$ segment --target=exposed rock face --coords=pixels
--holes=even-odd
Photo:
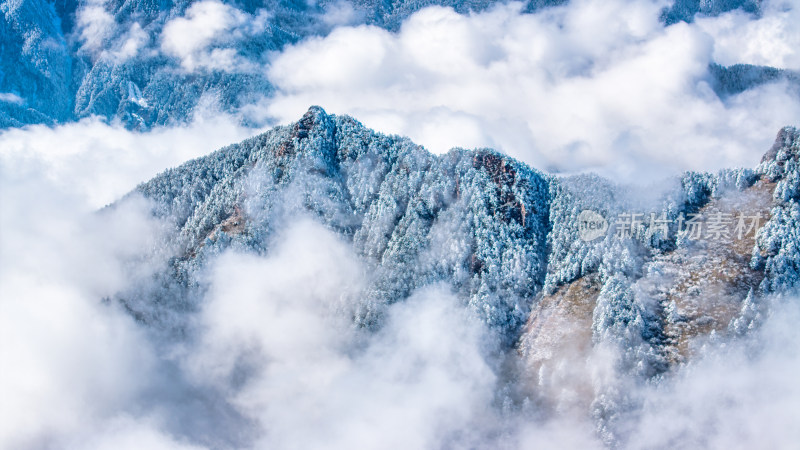
[[[654,242],[648,229],[640,232],[638,243],[633,236],[620,251],[622,243],[602,241],[592,247],[574,238],[565,259],[577,258],[571,266],[550,258],[549,273],[559,273],[554,291],[545,291],[535,302],[518,346],[532,391],[545,404],[562,411],[592,407],[597,414],[599,431],[612,443],[616,438],[612,416],[608,411],[635,407],[618,386],[637,380],[645,380],[691,358],[694,347],[710,337],[745,333],[754,326],[763,309],[758,300],[761,295],[796,291],[798,260],[796,163],[800,141],[797,129],[785,128],[779,133],[775,144],[755,171],[723,172],[715,177],[687,174],[682,181],[684,202],[666,201],[661,213],[668,215],[680,211],[700,214],[709,228],[715,216],[731,219],[730,234],[716,239],[689,239],[690,230],[669,230],[677,238]],[[592,346],[601,347],[609,342],[618,342],[619,364],[628,367],[633,380],[607,382],[598,377],[590,359]],[[609,201],[596,203],[599,189],[591,191],[592,201],[581,202],[580,188],[573,188],[566,196],[582,205],[572,210],[594,203],[600,211],[608,207]],[[559,221],[550,216],[555,225],[550,239],[562,242],[559,249],[571,241],[559,236]],[[739,216],[751,220],[743,229],[737,229]],[[612,260],[636,260],[633,264],[611,264]]]
[[[134,315],[157,328],[179,330],[201,300],[204,287],[201,275],[206,262],[226,249],[269,254],[270,238],[295,217],[308,216],[338,233],[369,266],[369,284],[357,309],[349,312],[358,325],[380,328],[387,305],[403,300],[423,286],[444,282],[497,336],[501,351],[519,357],[528,389],[523,395],[546,408],[594,416],[600,434],[611,444],[622,438],[617,424],[626,411],[637,408],[637,399],[627,396],[628,386],[645,382],[692,357],[694,345],[709,336],[744,333],[757,324],[763,295],[796,290],[800,260],[798,233],[798,154],[800,134],[792,128],[784,129],[757,169],[724,170],[717,174],[687,173],[655,198],[594,176],[553,177],[491,150],[455,150],[437,157],[406,139],[374,133],[349,117],[333,116],[314,106],[295,124],[279,128],[172,169],[136,189],[154,203],[154,212],[174,224],[175,255],[154,291],[122,293],[121,300]],[[583,210],[592,210],[612,223],[606,234],[594,240],[582,240],[577,219]],[[597,369],[592,356],[600,353],[612,356],[613,368]],[[705,228],[697,234],[698,219]]]

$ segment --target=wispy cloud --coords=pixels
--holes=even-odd
[[[12,93],[0,93],[0,102],[5,102],[20,105],[24,103],[24,99],[22,99],[19,95]]]
[[[84,49],[90,52],[98,52],[108,46],[108,40],[113,37],[116,31],[117,25],[113,17],[107,10],[107,0],[90,0],[77,11],[76,18],[77,26]]]
[[[161,49],[167,54],[178,58],[183,69],[190,72],[202,68],[229,71],[229,72],[254,70],[258,65],[239,56],[235,46],[218,46],[249,34],[253,34],[265,29],[268,15],[263,9],[255,16],[249,15],[236,8],[215,0],[205,0],[194,4],[186,11],[185,16],[173,19],[166,23],[161,34]]]
[[[796,25],[800,20],[800,7],[795,3],[776,1],[764,2],[762,16],[756,19],[741,11],[736,10],[715,18],[699,17],[696,22],[699,28],[714,38],[714,60],[720,64],[729,65],[741,63],[770,66],[783,69],[800,70],[800,30]]]
[[[252,135],[256,130],[240,126],[235,118],[211,110],[204,113],[199,111],[194,121],[184,126],[157,129],[148,133],[133,132],[117,124],[107,124],[96,118],[85,119],[79,122],[51,127],[39,125],[16,129],[8,129],[0,132],[0,159],[7,167],[38,172],[56,184],[81,197],[91,206],[98,208],[116,200],[139,184],[166,169]]]

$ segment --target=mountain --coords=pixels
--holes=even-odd
[[[244,124],[261,124],[264,119],[250,115],[248,108],[274,93],[266,73],[270,53],[312,36],[325,36],[337,25],[370,24],[396,32],[405,18],[425,7],[435,5],[448,6],[460,13],[487,10],[496,0],[439,0],[382,2],[362,0],[307,2],[299,1],[127,0],[69,2],[60,0],[10,0],[0,4],[0,123],[0,128],[37,123],[51,124],[68,122],[95,115],[109,120],[118,119],[129,128],[143,130],[156,126],[190,121],[197,110],[210,103],[238,116]],[[708,2],[677,2],[661,17],[667,24],[677,21],[691,21],[695,14],[716,14],[738,8],[757,14],[758,2],[724,0]],[[754,76],[738,77],[732,88],[727,87],[731,71],[710,70],[711,79],[720,79],[718,92],[728,93],[786,76],[776,69],[767,69]],[[529,0],[524,7],[525,13],[567,3],[563,0]]]
[[[374,281],[361,308],[355,312],[355,320],[366,325],[379,325],[384,306],[405,298],[415,289],[439,280],[448,280],[510,344],[527,317],[530,300],[546,282],[547,236],[549,232],[549,177],[493,151],[456,151],[437,157],[407,139],[375,133],[348,117],[329,116],[319,108],[312,108],[298,123],[277,129],[171,170],[140,186],[137,191],[155,203],[155,213],[174,224],[180,245],[179,256],[174,260],[175,279],[189,280],[207,259],[230,247],[265,253],[269,235],[284,218],[302,212],[310,215],[351,242],[355,251],[374,264]],[[135,311],[149,307],[128,306]]]
[[[662,20],[667,24],[672,24],[682,21],[691,22],[696,15],[700,14],[708,16],[714,16],[726,12],[738,9],[750,14],[757,15],[761,12],[761,0],[714,0],[710,1],[698,0],[676,0],[671,6],[664,9],[662,13]]]
[[[795,71],[777,69],[770,67],[745,64],[738,64],[726,67],[711,63],[709,70],[712,82],[712,87],[719,98],[724,99],[732,95],[740,93],[757,86],[778,81],[786,81],[796,96],[800,97],[800,74]]]
[[[270,255],[272,239],[292,218],[308,217],[336,233],[369,268],[369,279],[356,308],[347,311],[355,325],[368,331],[382,328],[387,308],[426,286],[445,284],[493,333],[516,381],[509,397],[555,411],[577,411],[591,416],[602,439],[611,445],[625,438],[621,416],[638,405],[625,386],[655,379],[691,359],[697,343],[713,337],[747,335],[770,311],[767,299],[795,293],[800,282],[800,130],[783,128],[757,168],[724,170],[714,174],[689,172],[659,188],[620,185],[593,175],[559,176],[543,173],[495,151],[454,149],[436,156],[405,138],[378,134],[349,117],[331,115],[313,106],[300,120],[171,169],[141,185],[120,203],[143,196],[151,202],[153,214],[171,224],[164,267],[148,287],[120,293],[116,300],[150,329],[182,339],[192,334],[191,316],[200,309],[208,285],[204,278],[208,264],[227,250],[262,255]],[[599,384],[585,368],[587,353],[596,348],[615,349],[618,376]],[[565,390],[576,393],[571,396],[555,395]]]

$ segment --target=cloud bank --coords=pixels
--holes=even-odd
[[[184,16],[175,18],[166,23],[160,35],[162,51],[179,59],[183,70],[191,72],[201,68],[213,70],[235,71],[253,69],[256,65],[240,57],[235,48],[223,45],[234,39],[240,39],[249,34],[251,35],[266,28],[266,20],[268,16],[265,10],[261,10],[254,16],[249,15],[234,7],[215,0],[205,0],[191,5]]]
[[[716,18],[698,18],[696,25],[714,39],[714,60],[722,65],[745,64],[765,65],[782,69],[800,70],[800,30],[796,25],[800,20],[800,8],[791,2],[771,1],[763,5],[763,15],[755,20],[749,15],[740,11],[733,11]]]
[[[319,104],[331,111],[351,114],[375,129],[405,135],[439,153],[453,146],[497,148],[538,168],[563,171],[593,170],[632,181],[685,170],[711,170],[723,167],[755,165],[781,126],[798,123],[800,100],[781,83],[762,86],[721,101],[713,91],[707,68],[718,54],[723,62],[734,61],[724,55],[740,48],[738,39],[747,39],[732,22],[744,20],[739,12],[698,21],[697,26],[681,23],[665,28],[658,18],[663,2],[644,2],[577,0],[564,7],[550,9],[534,14],[521,14],[521,4],[500,5],[488,12],[463,16],[448,8],[430,7],[410,17],[397,34],[369,26],[338,28],[327,37],[308,39],[274,56],[268,76],[280,92],[266,104],[269,112],[284,122],[292,120],[311,104]],[[773,63],[792,68],[797,57],[795,9],[783,11],[772,8],[758,21],[747,22],[755,35],[772,29],[771,34],[750,41],[734,62]]]
[[[0,102],[5,102],[19,105],[24,103],[24,100],[16,94],[12,93],[0,93]]]
[[[500,4],[484,12],[461,16],[449,8],[433,7],[421,10],[405,21],[397,33],[366,25],[317,29],[324,37],[310,37],[276,52],[261,53],[247,43],[264,37],[270,28],[270,14],[263,8],[250,13],[217,0],[195,2],[181,15],[145,32],[138,23],[116,24],[99,0],[80,8],[79,24],[85,48],[119,63],[139,55],[164,55],[175,61],[175,72],[203,74],[209,71],[265,76],[278,91],[255,103],[248,100],[236,108],[246,123],[288,123],[297,119],[311,105],[317,104],[334,113],[352,115],[374,129],[408,136],[439,154],[453,147],[494,147],[543,170],[567,172],[592,170],[633,183],[686,170],[714,170],[724,167],[755,165],[780,127],[799,124],[800,88],[779,82],[758,86],[722,99],[716,95],[708,64],[755,64],[800,71],[800,33],[796,28],[800,6],[780,0],[763,1],[759,18],[737,10],[713,17],[698,15],[694,24],[679,23],[665,28],[659,17],[666,0],[575,0],[565,5],[524,15],[521,3]],[[346,3],[336,2],[324,6],[319,21],[334,26],[360,20]]]
[[[258,130],[240,126],[235,118],[209,110],[198,114],[189,125],[167,128],[159,128],[147,133],[132,132],[117,124],[108,124],[96,118],[88,118],[79,122],[52,127],[37,125],[0,131],[0,159],[9,171],[23,171],[33,175],[46,177],[50,182],[85,201],[84,207],[99,208],[116,200],[142,182],[169,168],[250,136]]]
[[[386,326],[373,336],[354,328],[350,319],[366,274],[348,246],[328,230],[311,222],[298,222],[275,239],[278,244],[269,258],[230,254],[219,259],[212,271],[213,286],[201,319],[206,331],[187,361],[190,372],[203,384],[225,387],[229,401],[258,426],[254,448],[441,448],[472,427],[480,427],[491,403],[495,376],[481,351],[486,333],[451,294],[439,289],[426,290],[391,308]]]
[[[432,286],[388,308],[386,325],[373,333],[353,327],[350,317],[369,273],[347,244],[329,230],[302,218],[285,224],[265,257],[228,251],[211,262],[206,279],[210,287],[189,340],[161,341],[115,306],[99,299],[147,277],[131,277],[124,263],[157,244],[162,226],[148,216],[145,203],[134,202],[108,216],[75,212],[76,198],[61,194],[46,178],[24,185],[4,170],[3,196],[0,319],[0,353],[8,370],[0,374],[0,446],[18,448],[209,448],[502,448],[604,448],[590,420],[545,410],[519,397],[520,385],[495,351],[492,334],[445,288]],[[619,448],[749,448],[766,444],[773,448],[787,448],[797,440],[800,393],[792,376],[800,367],[800,333],[794,325],[800,316],[796,300],[777,302],[760,330],[745,339],[727,342],[711,339],[696,360],[649,384],[631,387],[644,406],[626,415],[621,427],[627,431]],[[602,367],[605,356],[600,350],[588,358]],[[33,196],[41,200],[31,208]]]
[[[125,416],[133,415],[137,396],[156,376],[154,354],[142,331],[128,315],[100,301],[134,280],[123,263],[157,242],[161,226],[147,219],[139,205],[124,209],[103,220],[87,214],[83,202],[64,186],[47,180],[37,169],[9,165],[5,157],[0,165],[0,230],[0,353],[4,369],[0,375],[0,446],[7,448],[65,447],[69,439],[98,438],[94,431],[102,432],[107,417],[113,416],[121,433],[140,434],[144,424]],[[148,429],[151,440],[160,439],[158,429]]]

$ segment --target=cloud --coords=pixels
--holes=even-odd
[[[800,390],[793,378],[800,368],[800,336],[795,325],[800,316],[796,298],[774,304],[768,320],[754,335],[742,341],[726,342],[720,340],[708,343],[695,360],[684,367],[673,376],[644,390],[645,406],[630,440],[629,448],[666,448],[666,442],[670,447],[695,448],[791,448],[800,438],[800,433],[795,425],[800,419]]]
[[[107,0],[90,0],[77,11],[77,27],[79,31],[81,41],[83,42],[82,48],[90,53],[94,53],[99,51],[106,47],[110,39],[114,36],[117,25],[112,15],[107,11],[106,6]]]
[[[137,56],[141,50],[145,48],[150,40],[150,36],[137,21],[131,21],[126,24],[118,24],[114,17],[107,8],[107,0],[90,0],[78,8],[76,13],[77,25],[82,50],[97,59],[104,58],[116,64],[119,64]]]
[[[658,19],[662,2],[642,2],[577,0],[566,6],[523,15],[520,4],[499,5],[488,12],[463,16],[448,8],[432,7],[412,15],[396,34],[368,26],[338,28],[326,37],[310,38],[274,56],[268,74],[279,93],[266,103],[267,112],[284,123],[295,118],[311,104],[319,104],[333,112],[351,114],[375,129],[408,136],[438,153],[455,146],[497,148],[540,169],[567,171],[592,170],[631,181],[646,180],[688,169],[711,170],[723,167],[755,165],[781,126],[794,123],[800,115],[800,99],[788,93],[786,84],[766,85],[722,101],[712,91],[707,67],[714,59],[715,41],[707,26],[679,24],[664,28]]]
[[[135,197],[115,208],[98,213],[97,209],[129,192],[136,184],[167,168],[252,134],[254,130],[238,127],[231,118],[220,115],[211,120],[199,114],[191,125],[138,133],[92,119],[56,127],[34,126],[0,132],[0,351],[5,369],[0,375],[0,448],[131,448],[135,444],[156,448],[194,448],[187,440],[209,442],[198,437],[198,422],[217,422],[213,438],[230,444],[232,438],[225,435],[226,407],[213,401],[213,391],[203,391],[185,381],[169,359],[156,348],[163,345],[116,303],[103,301],[125,290],[150,284],[154,272],[162,271],[170,248],[164,237],[168,226],[153,219],[147,202]]]
[[[20,105],[24,103],[24,99],[22,99],[19,95],[12,93],[0,93],[0,102],[5,102]]]
[[[471,428],[482,428],[486,417],[491,418],[491,405],[496,376],[484,353],[489,336],[481,325],[453,295],[438,287],[422,291],[403,303],[389,307],[386,325],[374,335],[354,328],[350,319],[364,287],[367,272],[348,245],[332,232],[312,222],[302,221],[290,224],[275,239],[275,245],[268,258],[227,253],[212,265],[212,287],[201,317],[205,333],[186,363],[200,384],[222,386],[232,404],[259,425],[255,448],[442,448]]]
[[[750,15],[738,10],[732,11],[715,18],[699,17],[696,22],[699,28],[714,38],[714,60],[723,65],[731,65],[740,63],[769,66],[783,69],[800,70],[800,30],[796,25],[800,20],[800,8],[796,3],[769,1],[763,5],[763,15],[754,20]]]
[[[152,424],[150,420],[130,417],[122,416],[106,422],[102,428],[97,430],[84,439],[75,439],[67,441],[66,448],[79,448],[89,450],[102,450],[106,449],[133,450],[144,448],[155,450],[198,450],[206,447],[194,445],[164,433],[158,431],[157,425]]]
[[[253,70],[258,66],[238,56],[236,47],[212,48],[214,45],[227,43],[264,29],[268,15],[265,10],[259,10],[255,16],[249,15],[236,8],[215,0],[206,0],[192,4],[183,17],[175,18],[166,23],[161,34],[161,48],[166,54],[179,58],[183,69],[190,72],[200,68],[233,71],[246,71]]]
[[[356,24],[364,21],[364,13],[356,11],[352,3],[342,0],[338,0],[322,5],[324,12],[320,18],[322,22],[331,27]]]
[[[8,129],[0,132],[0,158],[9,166],[43,173],[52,182],[59,186],[66,186],[69,191],[84,198],[93,207],[101,207],[116,200],[139,184],[169,167],[174,166],[255,134],[256,130],[240,126],[234,118],[210,110],[204,112],[198,111],[194,120],[187,125],[170,128],[159,128],[147,133],[129,131],[117,124],[107,124],[96,118],[90,118],[73,123],[52,127],[37,125],[16,129]]]
[[[159,225],[148,220],[141,205],[134,203],[105,218],[86,215],[85,204],[61,186],[50,183],[34,169],[10,165],[5,158],[0,164],[0,230],[0,352],[5,370],[0,374],[0,446],[7,448],[27,448],[40,447],[66,436],[89,431],[106,417],[124,409],[153,376],[154,356],[140,329],[128,315],[99,301],[135,280],[124,266],[124,261],[143,252],[159,239]]]
[[[145,48],[150,39],[150,37],[147,32],[143,30],[141,26],[138,22],[134,22],[130,26],[128,30],[120,39],[116,49],[108,54],[115,62],[120,63],[136,57],[141,49]]]

